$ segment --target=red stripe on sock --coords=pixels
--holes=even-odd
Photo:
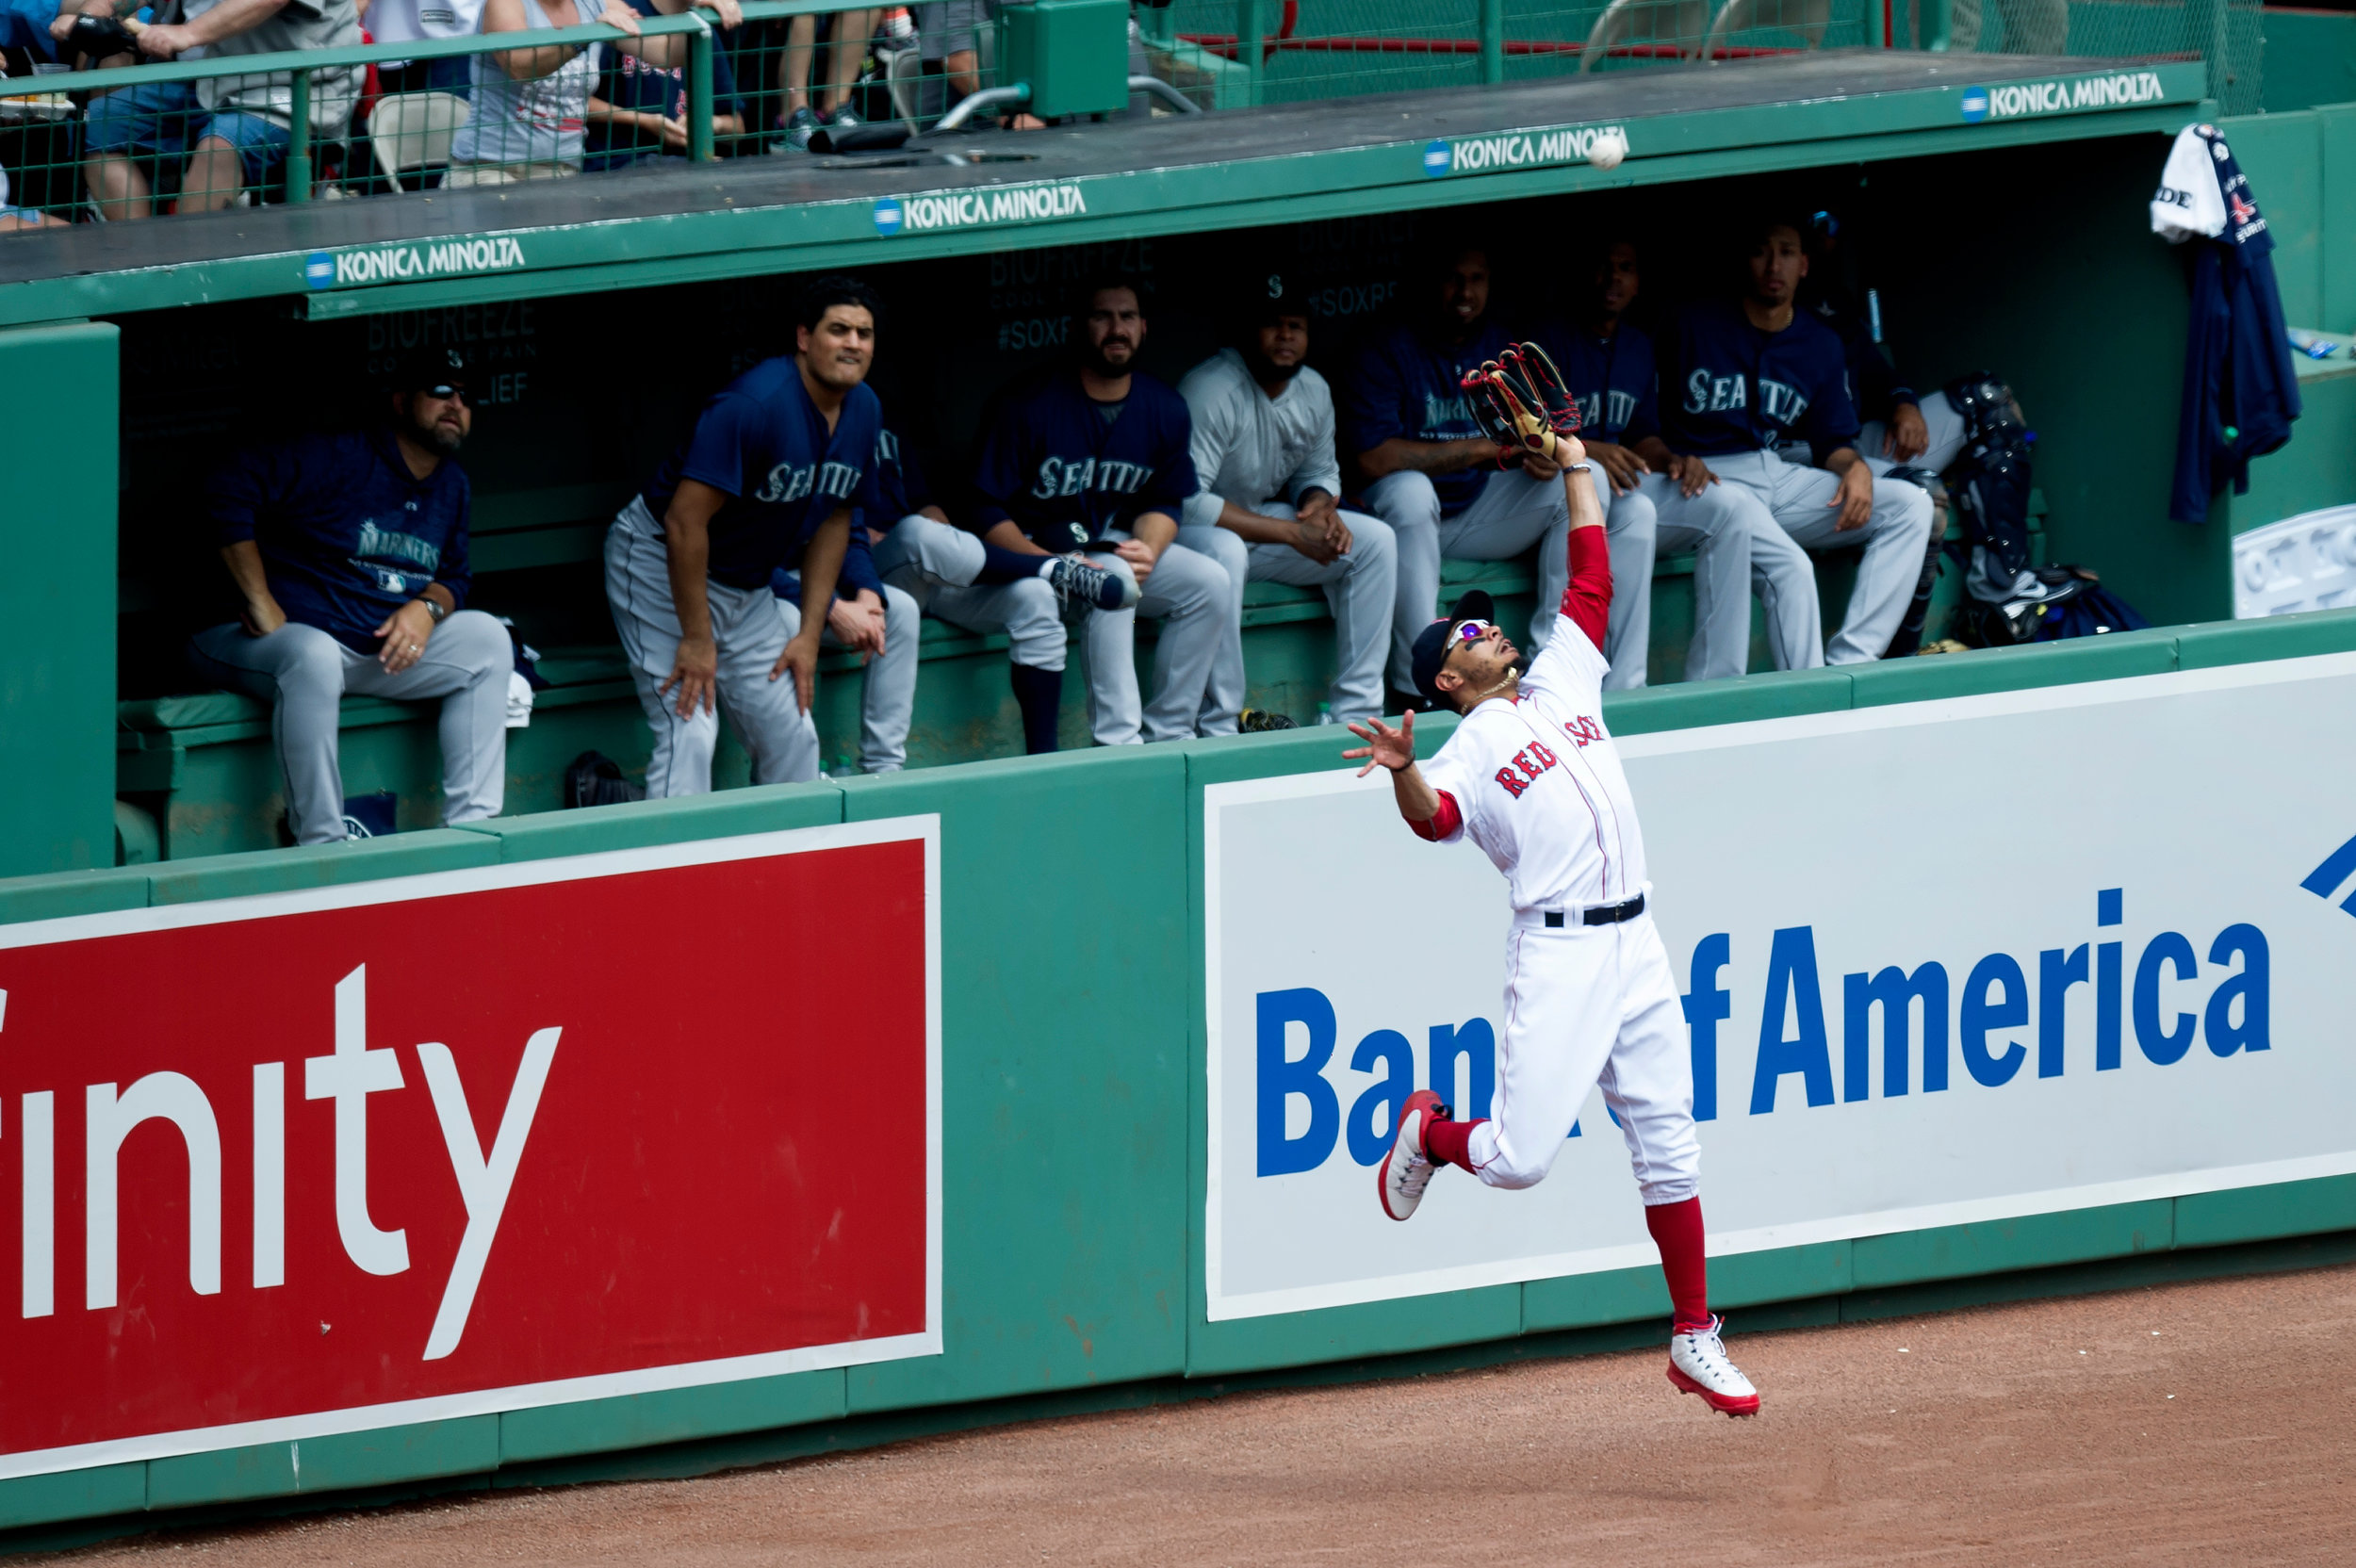
[[[1645,1207],[1644,1213],[1647,1228],[1657,1245],[1675,1310],[1677,1328],[1707,1325],[1711,1319],[1708,1298],[1703,1219],[1698,1197],[1680,1202]]]

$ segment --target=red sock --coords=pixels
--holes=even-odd
[[[1470,1133],[1479,1121],[1457,1121],[1432,1119],[1425,1122],[1423,1139],[1426,1152],[1434,1162],[1453,1165],[1471,1171],[1473,1168],[1469,1159],[1468,1143]]]
[[[1646,1225],[1660,1251],[1662,1268],[1673,1301],[1677,1328],[1706,1325],[1711,1320],[1708,1298],[1703,1219],[1698,1197],[1679,1202],[1645,1207]]]

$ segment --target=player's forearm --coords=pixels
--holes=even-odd
[[[851,514],[847,509],[839,509],[821,524],[805,551],[802,565],[803,605],[830,606],[848,545]],[[802,634],[812,642],[825,628],[825,616],[804,613]]]
[[[1860,461],[1859,454],[1854,447],[1844,445],[1828,452],[1823,462],[1823,468],[1836,475],[1843,477]]]
[[[1573,459],[1574,466],[1565,466],[1561,472],[1572,531],[1604,528],[1605,520],[1591,469],[1591,460]]]
[[[1677,455],[1658,434],[1646,436],[1632,444],[1630,449],[1651,468],[1665,473]]]
[[[1130,530],[1133,539],[1150,548],[1157,559],[1176,538],[1177,524],[1174,518],[1161,512],[1151,511],[1140,514],[1134,521]]]
[[[1392,771],[1395,800],[1403,820],[1412,825],[1429,824],[1439,814],[1440,803],[1437,792],[1420,772],[1418,765],[1411,763],[1408,767]]]
[[[708,518],[682,514],[676,498],[664,523],[666,568],[672,591],[675,611],[683,640],[712,640],[707,588],[709,550]]]
[[[1446,474],[1465,470],[1494,459],[1497,446],[1484,438],[1432,443],[1393,436],[1359,456],[1360,465],[1369,479],[1380,479],[1394,473],[1410,471],[1430,474]]]
[[[1298,531],[1294,522],[1252,512],[1223,497],[1217,526],[1234,532],[1248,543],[1291,543]]]
[[[1002,520],[990,527],[982,536],[985,543],[1015,553],[1044,556],[1051,553],[1035,543],[1012,520]]]

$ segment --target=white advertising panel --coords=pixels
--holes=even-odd
[[[1644,828],[1656,916],[1682,992],[1694,1067],[1710,1251],[1722,1254],[2356,1171],[2356,1059],[2348,1004],[2356,977],[2356,655],[2340,655],[1639,736],[1620,743]],[[1208,1152],[1205,1272],[1209,1318],[1221,1320],[1654,1263],[1621,1138],[1594,1093],[1545,1184],[1509,1193],[1443,1170],[1410,1223],[1383,1217],[1373,1177],[1399,1100],[1429,1085],[1465,1115],[1485,1114],[1500,1028],[1505,883],[1475,847],[1424,844],[1398,821],[1386,776],[1335,772],[1214,786],[1205,791]]]

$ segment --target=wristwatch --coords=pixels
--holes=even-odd
[[[438,625],[446,618],[448,612],[439,603],[429,596],[420,595],[415,601],[422,605],[427,609],[432,621]]]

